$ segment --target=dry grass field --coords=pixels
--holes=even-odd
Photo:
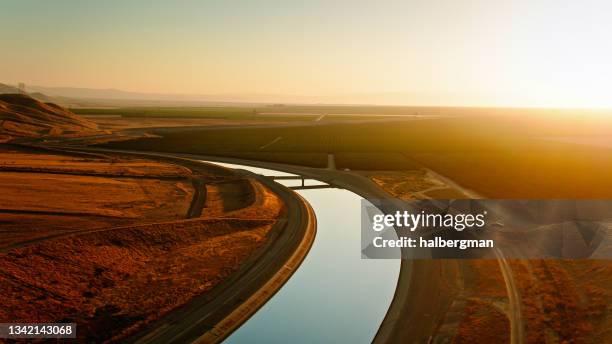
[[[0,149],[0,292],[6,299],[0,311],[0,322],[76,322],[80,325],[78,334],[82,341],[120,340],[214,287],[236,271],[251,254],[264,243],[283,211],[283,203],[277,196],[257,181],[235,175],[231,171],[195,164],[163,162],[119,156],[68,155],[7,146]],[[204,198],[196,212],[191,209],[197,197]]]
[[[422,169],[416,169],[400,171],[373,171],[361,172],[366,175],[378,186],[394,197],[402,200],[423,199],[454,199],[467,198],[464,194],[458,190],[448,185],[442,180],[433,175],[426,170]]]
[[[237,269],[241,262],[264,241],[275,220],[227,220],[223,219],[203,220],[199,219],[174,223],[135,226],[117,230],[107,230],[43,242],[12,250],[0,256],[2,294],[8,297],[0,312],[1,321],[76,322],[80,325],[79,336],[88,340],[118,339],[131,334],[139,328],[212,288]]]
[[[36,239],[68,232],[124,225],[146,221],[151,222],[184,218],[194,194],[191,171],[181,166],[151,161],[122,159],[114,157],[109,159],[53,154],[37,153],[4,147],[0,152],[0,216],[1,248]]]
[[[121,159],[111,156],[103,156],[104,160],[98,159],[94,156],[86,156],[66,155],[26,151],[9,147],[2,147],[0,150],[0,171],[14,171],[33,172],[37,171],[53,173],[54,172],[68,173],[73,172],[80,175],[89,174],[105,176],[119,176],[123,175],[137,177],[149,177],[182,178],[189,175],[190,171],[184,167],[173,164],[167,164],[141,159]]]
[[[554,342],[589,343],[605,341],[612,336],[610,328],[609,307],[612,301],[612,296],[609,291],[612,287],[612,265],[609,261],[587,260],[560,261],[556,260],[515,260],[510,263],[519,285],[523,309],[523,315],[526,319],[526,338],[528,343]]]

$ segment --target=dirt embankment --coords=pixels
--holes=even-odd
[[[75,156],[16,150],[6,147],[0,151],[0,231],[3,239],[0,254],[0,293],[8,299],[0,310],[0,322],[76,322],[79,327],[78,334],[82,341],[120,340],[214,287],[237,270],[246,259],[265,242],[284,210],[283,202],[272,192],[256,181],[237,176],[228,170],[221,171],[201,165],[160,162],[114,156],[107,157]],[[204,205],[195,217],[188,218],[194,204]]]
[[[99,132],[97,124],[74,114],[67,109],[52,103],[44,103],[24,94],[0,94],[0,142],[7,142],[19,137],[36,138],[44,137],[73,136],[82,136],[91,135]]]
[[[585,343],[608,342],[612,335],[608,311],[612,298],[610,291],[612,287],[612,264],[605,260],[516,260],[511,262],[512,269],[518,282],[523,306],[523,315],[526,319],[526,326],[525,330],[527,343],[557,342],[562,343]]]

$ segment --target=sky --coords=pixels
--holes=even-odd
[[[225,1],[91,0],[0,0],[0,83],[24,82],[29,85],[110,88],[151,93],[260,95],[328,102],[466,106],[612,107],[612,22],[609,18],[612,8],[611,1],[513,0],[316,1],[270,0]]]

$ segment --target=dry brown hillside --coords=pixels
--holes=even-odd
[[[52,103],[44,103],[24,94],[0,94],[0,142],[4,142],[21,137],[68,136],[77,136],[95,132],[99,129],[96,124],[90,121],[76,115],[67,109]]]

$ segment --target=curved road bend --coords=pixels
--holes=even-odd
[[[373,341],[375,343],[390,343],[395,342],[418,343],[429,343],[434,336],[437,328],[443,318],[443,311],[449,307],[449,300],[443,296],[445,292],[444,283],[439,272],[444,261],[438,260],[402,260],[395,294],[388,311]],[[367,177],[351,172],[325,169],[278,163],[257,161],[226,157],[182,154],[154,153],[169,156],[178,156],[186,158],[252,166],[281,171],[319,180],[350,191],[366,199],[377,199],[390,198],[390,195],[373,184]],[[522,316],[520,300],[510,268],[506,261],[502,258],[500,264],[504,277],[509,298],[510,307],[511,343],[519,344],[524,342],[524,326]],[[379,209],[385,213],[393,213],[400,209],[392,203],[385,202],[389,209]],[[119,152],[143,154],[142,151],[115,150]],[[92,151],[115,151],[103,149],[93,148]]]
[[[255,178],[269,188],[283,200],[286,208],[285,212],[275,225],[269,240],[251,256],[247,260],[235,274],[215,287],[211,292],[194,298],[187,304],[148,326],[142,331],[127,341],[135,343],[173,343],[200,342],[212,343],[220,342],[255,313],[270,298],[278,291],[297,269],[307,254],[314,240],[316,229],[316,220],[314,212],[308,203],[293,191],[267,178],[245,171],[239,171],[239,173]]]
[[[256,179],[269,188],[284,201],[285,211],[275,224],[268,241],[247,259],[245,263],[229,278],[213,288],[209,293],[193,298],[190,302],[147,326],[142,331],[124,341],[131,343],[180,343],[197,342],[214,343],[222,341],[247,320],[277,292],[298,268],[312,246],[316,232],[316,216],[310,205],[298,194],[286,187],[268,178],[243,170],[236,170],[242,175]],[[212,166],[210,164],[172,154],[161,154],[130,151],[106,150],[106,152],[170,159],[182,161],[190,165]],[[199,193],[192,202],[188,216],[192,217],[202,209],[198,206],[203,203],[204,193]],[[87,152],[103,150],[95,149],[70,147],[71,150]],[[200,185],[201,181],[194,180],[194,186]]]

